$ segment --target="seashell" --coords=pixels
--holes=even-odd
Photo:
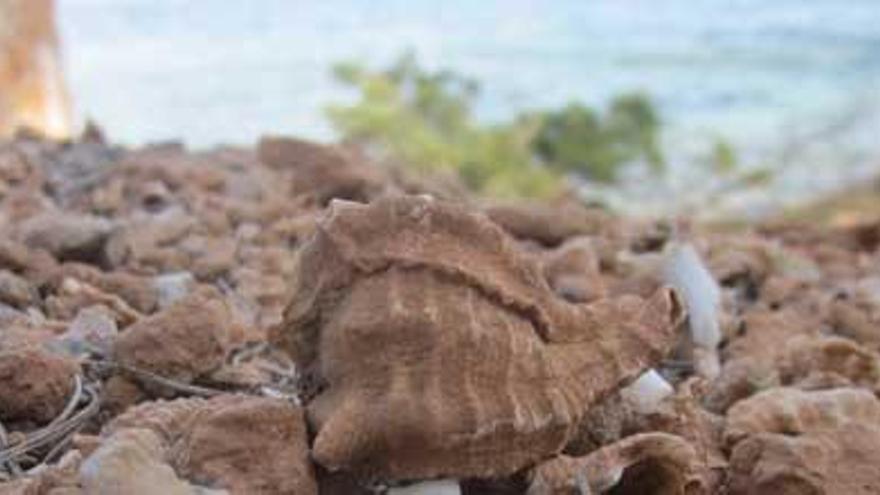
[[[792,435],[797,435],[819,430],[835,428],[850,422],[861,422],[871,424],[880,424],[880,403],[871,392],[859,389],[847,388],[813,391],[805,391],[788,387],[778,387],[764,391],[737,403],[728,411],[726,429],[724,435],[726,444],[732,445],[746,437],[762,433],[778,433]]]
[[[642,433],[625,438],[582,457],[561,456],[537,466],[533,471],[528,495],[595,494],[604,493],[612,489],[621,493],[648,493],[660,495],[694,495],[708,493],[703,479],[705,468],[693,446],[683,438],[665,433]]]
[[[570,305],[550,291],[538,264],[485,217],[457,206],[420,197],[383,198],[368,206],[334,202],[314,237],[302,251],[292,300],[285,312],[284,324],[274,329],[272,339],[292,355],[299,369],[320,379],[326,385],[308,407],[309,418],[317,431],[312,456],[330,470],[343,469],[397,479],[507,475],[561,450],[580,419],[595,402],[657,362],[672,347],[675,326],[683,319],[683,310],[673,290],[663,289],[647,301],[634,296],[600,300],[588,305]]]

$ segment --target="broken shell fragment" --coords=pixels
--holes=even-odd
[[[283,324],[274,330],[273,340],[291,353],[299,369],[316,377],[325,386],[307,408],[317,434],[313,449],[313,458],[330,470],[343,469],[395,479],[504,476],[560,451],[589,407],[602,397],[657,363],[673,344],[675,326],[683,319],[683,310],[674,292],[664,288],[647,301],[634,296],[599,300],[587,305],[571,305],[552,293],[535,259],[526,254],[486,217],[454,205],[419,197],[383,198],[367,206],[334,203],[312,239],[302,251],[294,292]]]

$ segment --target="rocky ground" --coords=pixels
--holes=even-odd
[[[107,145],[94,130],[75,143],[59,144],[22,136],[0,148],[0,494],[347,494],[351,493],[880,494],[880,252],[880,224],[863,223],[834,230],[790,223],[723,231],[685,222],[628,220],[566,199],[550,203],[495,203],[471,197],[453,181],[413,177],[394,169],[375,167],[352,151],[284,138],[264,138],[255,149],[222,149],[194,154],[170,143],[131,151]]]

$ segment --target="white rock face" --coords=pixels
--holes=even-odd
[[[675,288],[683,298],[688,309],[691,335],[693,341],[697,346],[707,349],[716,349],[722,338],[720,326],[721,291],[718,284],[705,266],[699,255],[690,243],[674,243],[668,248],[663,274],[664,281]]]
[[[426,481],[403,487],[397,487],[391,488],[388,492],[389,495],[461,495],[461,490],[458,481],[453,479],[446,479],[442,480],[436,480]]]

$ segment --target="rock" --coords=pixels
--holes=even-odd
[[[528,495],[539,495],[602,493],[649,493],[659,495],[676,495],[680,494],[695,495],[708,493],[704,479],[706,468],[700,461],[692,445],[680,437],[663,433],[645,433],[631,436],[596,451],[586,456],[577,458],[562,456],[541,464],[533,470]]]
[[[103,435],[113,439],[118,432],[146,429],[158,435],[169,448],[167,457],[178,474],[188,479],[226,490],[232,494],[311,495],[317,494],[317,485],[309,457],[305,422],[301,408],[279,399],[233,395],[224,395],[209,399],[183,399],[145,403],[131,409],[104,428]]]
[[[303,248],[293,294],[283,322],[273,333],[273,340],[292,354],[299,369],[327,385],[308,407],[309,418],[318,433],[313,448],[313,458],[330,470],[343,469],[395,479],[504,476],[561,450],[590,405],[657,362],[673,345],[675,326],[684,318],[675,293],[663,289],[648,301],[632,296],[573,306],[552,293],[537,263],[484,216],[453,205],[417,196],[380,199],[368,206],[334,203],[312,240]],[[458,363],[450,372],[441,370],[441,363]]]
[[[80,371],[75,362],[68,358],[42,349],[37,346],[26,346],[15,348],[0,347],[0,420],[33,420],[41,423],[50,421],[61,413],[73,392],[75,381],[74,377]]]
[[[341,148],[287,137],[268,136],[261,138],[258,147],[259,160],[272,167],[291,169],[294,173],[292,192],[295,195],[307,195],[319,205],[324,206],[333,198],[355,201],[366,201],[380,193],[383,188],[383,178],[380,172],[360,161]]]
[[[196,495],[200,493],[197,489],[176,475],[172,467],[165,462],[165,447],[157,434],[147,429],[127,429],[118,432],[108,439],[90,456],[85,460],[80,468],[80,477],[85,495],[116,495],[120,494],[141,495]]]
[[[62,338],[79,351],[75,354],[95,353],[108,357],[112,351],[113,342],[118,333],[117,325],[114,319],[109,315],[107,310],[99,306],[93,306],[81,310],[70,324]]]
[[[553,206],[544,204],[514,203],[496,203],[486,207],[485,211],[489,218],[515,238],[532,240],[546,246],[558,246],[570,237],[596,235],[605,232],[610,224],[609,216],[606,212],[596,209],[588,209],[576,202]]]
[[[14,307],[22,309],[34,304],[37,299],[37,295],[33,286],[25,279],[8,270],[0,270],[0,301]]]
[[[60,260],[67,261],[81,261],[95,264],[99,263],[103,256],[103,247],[112,229],[112,223],[106,219],[100,217],[57,212],[47,212],[27,219],[19,225],[21,240],[29,247],[44,249]]]
[[[113,351],[114,358],[125,365],[183,382],[191,382],[197,378],[208,375],[222,365],[230,348],[230,315],[227,307],[217,294],[194,293],[169,307],[132,325],[117,337]]]
[[[857,494],[877,493],[880,488],[880,474],[875,463],[880,451],[880,401],[870,392],[857,389],[839,389],[819,391],[804,391],[791,388],[778,388],[763,392],[730,408],[725,436],[727,444],[732,446],[730,493],[734,495],[757,494]]]
[[[117,374],[107,379],[104,385],[102,397],[102,408],[114,417],[126,411],[130,408],[143,401],[149,399],[144,391],[134,380],[130,379],[123,375]]]
[[[790,435],[802,435],[818,430],[833,429],[852,422],[878,425],[880,428],[880,402],[868,391],[851,388],[811,391],[805,391],[787,387],[777,387],[755,395],[734,405],[727,414],[727,424],[725,432],[725,443],[732,445],[744,438],[761,433],[776,433]]]
[[[880,355],[863,347],[851,340],[838,337],[820,337],[800,336],[790,340],[780,355],[778,366],[781,382],[785,384],[797,384],[803,387],[820,388],[849,385],[864,387],[874,391],[880,391]]]
[[[306,426],[301,409],[279,399],[247,397],[228,397],[209,401],[203,414],[181,438],[181,443],[175,446],[173,453],[179,472],[191,479],[201,480],[213,486],[225,488],[233,495],[265,494],[282,495],[299,495],[318,494],[308,450]]]
[[[706,403],[710,410],[717,412],[723,412],[731,405],[757,391],[781,384],[780,371],[779,367],[789,342],[800,337],[811,337],[819,334],[820,322],[809,316],[805,316],[795,308],[785,308],[777,311],[762,309],[756,309],[749,311],[741,318],[721,356],[726,359],[723,365],[720,376],[713,381],[706,398]]]
[[[880,493],[880,471],[875,460],[880,458],[880,429],[861,424],[848,424],[839,428],[827,430],[804,436],[793,436],[765,433],[752,437],[737,444],[731,456],[731,479],[729,493],[733,495],[835,495],[839,494],[856,495],[866,495]]]
[[[158,305],[160,309],[166,308],[175,302],[183,298],[193,290],[196,284],[195,279],[191,273],[187,272],[177,272],[159,275],[153,279],[153,285],[158,294]]]
[[[65,278],[72,278],[84,282],[110,294],[118,296],[135,309],[143,313],[150,313],[158,306],[158,295],[149,278],[127,273],[123,271],[104,272],[92,266],[78,263],[65,263],[58,268],[53,275],[52,286],[60,287]]]

